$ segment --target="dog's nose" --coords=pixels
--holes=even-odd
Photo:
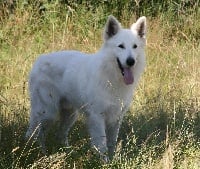
[[[132,66],[135,64],[135,59],[131,57],[128,57],[126,61],[126,64],[131,67]]]

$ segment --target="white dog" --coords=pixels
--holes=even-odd
[[[67,135],[71,127],[77,119],[77,112],[81,110],[85,114],[89,131],[91,138],[91,143],[100,153],[103,157],[107,158],[107,153],[111,159],[114,153],[120,124],[124,114],[129,107],[132,100],[133,94],[142,73],[145,67],[145,56],[144,49],[146,42],[145,36],[146,32],[146,19],[144,16],[139,18],[131,27],[131,29],[123,29],[115,17],[109,15],[104,32],[104,42],[100,50],[94,54],[87,54],[76,51],[61,51],[42,55],[36,61],[30,74],[29,84],[30,90],[31,104],[30,125],[25,137],[31,137],[35,130],[38,129],[37,132],[38,139],[43,151],[45,152],[45,135],[50,127],[55,121],[59,121],[59,128],[58,132],[59,138],[67,147],[68,143]]]

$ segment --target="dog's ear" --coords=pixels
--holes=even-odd
[[[119,22],[118,21],[114,16],[110,15],[108,18],[105,28],[104,33],[104,39],[107,40],[118,33],[118,32],[121,28],[121,26]]]
[[[146,32],[146,17],[144,16],[140,17],[136,22],[137,23],[135,23],[131,26],[131,30],[134,32],[135,32],[135,30],[138,35],[139,36],[142,38],[145,38]]]

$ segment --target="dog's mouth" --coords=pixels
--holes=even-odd
[[[117,60],[118,66],[121,71],[121,73],[124,79],[125,84],[128,85],[133,83],[134,81],[133,73],[130,67],[123,67],[118,57]]]

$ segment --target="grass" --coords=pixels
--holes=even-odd
[[[114,160],[108,164],[102,164],[98,157],[90,148],[89,143],[89,139],[82,116],[74,127],[70,134],[70,141],[73,145],[67,149],[68,153],[64,153],[66,148],[60,148],[50,133],[48,144],[50,152],[50,156],[42,156],[39,149],[36,144],[32,145],[28,144],[24,137],[28,124],[29,111],[30,107],[27,85],[28,74],[34,61],[39,54],[64,49],[74,49],[86,52],[94,52],[98,50],[101,45],[102,28],[105,22],[107,15],[101,8],[95,8],[95,12],[80,7],[78,11],[71,9],[63,13],[54,6],[50,4],[47,11],[41,16],[31,8],[24,9],[19,7],[16,10],[15,15],[3,19],[0,26],[0,138],[0,168],[132,168],[170,169],[172,168],[183,169],[196,169],[200,168],[200,82],[200,57],[199,33],[200,27],[199,13],[191,12],[188,14],[181,13],[178,18],[174,16],[172,10],[165,13],[160,13],[159,17],[148,17],[148,25],[147,66],[146,70],[141,80],[130,110],[125,117],[120,131],[116,155]],[[130,25],[133,21],[134,15],[123,12],[121,17],[122,25]]]

